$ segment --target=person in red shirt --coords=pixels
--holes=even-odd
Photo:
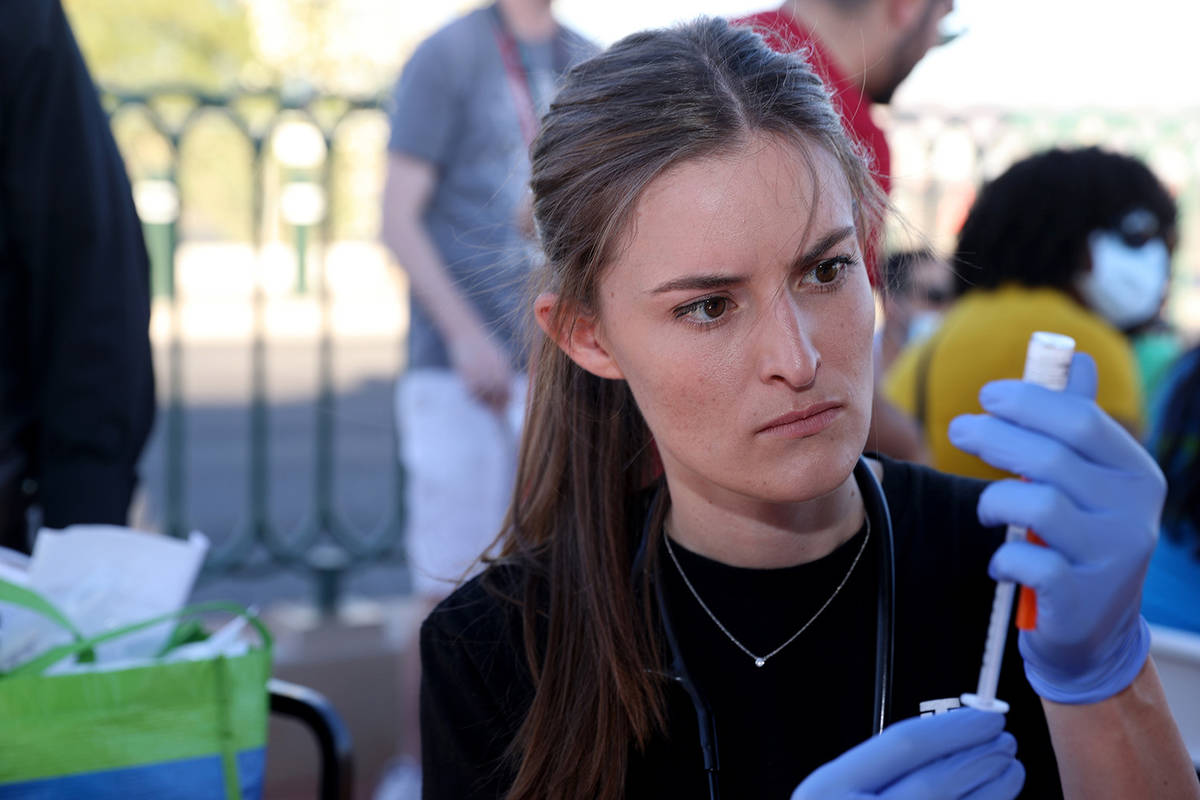
[[[891,191],[890,152],[884,132],[870,117],[872,103],[888,104],[897,88],[929,50],[940,42],[939,23],[953,8],[955,0],[790,0],[778,9],[758,13],[735,21],[758,31],[773,49],[788,52],[807,47],[813,68],[833,91],[835,103],[849,131],[871,157],[874,173],[885,193]]]
[[[929,50],[940,42],[939,23],[953,8],[955,0],[788,0],[782,7],[735,20],[736,24],[752,27],[774,49],[785,53],[807,47],[810,63],[832,91],[834,102],[852,138],[864,149],[880,187],[889,194],[891,187],[890,151],[884,132],[869,115],[872,103],[888,104],[897,88]],[[875,391],[869,448],[897,458],[926,463],[929,458],[916,423]],[[872,283],[879,286],[877,265],[871,269]]]

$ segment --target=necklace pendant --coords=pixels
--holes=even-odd
[[[674,551],[670,534],[664,523],[662,531],[666,549],[680,576],[685,585],[698,604],[722,633],[743,653],[752,657],[757,668],[762,668],[768,659],[780,652],[803,633],[823,612],[847,583],[864,552],[871,533],[871,524],[869,514],[865,519],[863,539],[858,551],[841,581],[825,601],[808,620],[785,641],[765,656],[756,656],[744,645],[729,632],[703,600],[685,573]]]

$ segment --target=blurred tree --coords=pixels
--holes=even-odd
[[[315,87],[327,92],[369,96],[387,89],[414,46],[439,25],[487,0],[447,0],[425,5],[390,0],[133,0],[62,0],[97,83],[124,88],[136,88],[173,83],[193,84],[208,90],[228,90],[240,87]]]
[[[171,83],[189,84],[212,91],[229,89],[247,81],[268,83],[272,77],[255,56],[254,35],[246,6],[237,0],[62,0],[92,74],[96,82],[131,89]]]
[[[414,0],[246,0],[257,38],[257,47],[262,59],[289,82],[317,87],[326,92],[359,96],[375,94],[390,87],[401,65],[418,42],[455,15],[483,4],[488,0],[442,0],[432,3],[419,3]]]

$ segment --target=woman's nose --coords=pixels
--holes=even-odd
[[[760,376],[765,383],[782,382],[792,389],[799,390],[810,386],[815,379],[820,362],[820,355],[813,342],[810,320],[806,320],[804,312],[787,293],[781,293],[766,311],[758,327],[757,342]]]

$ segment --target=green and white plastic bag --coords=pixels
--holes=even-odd
[[[0,606],[33,610],[55,621],[70,633],[72,641],[51,649],[0,676],[0,800],[45,800],[69,798],[100,800],[256,800],[261,796],[265,759],[271,641],[266,628],[251,613],[223,604],[205,604],[84,638],[46,599],[24,587],[0,580]],[[181,623],[213,611],[235,611],[258,632],[259,642],[253,646],[241,641],[176,646],[160,657],[89,666],[86,662],[97,647],[169,622]]]

